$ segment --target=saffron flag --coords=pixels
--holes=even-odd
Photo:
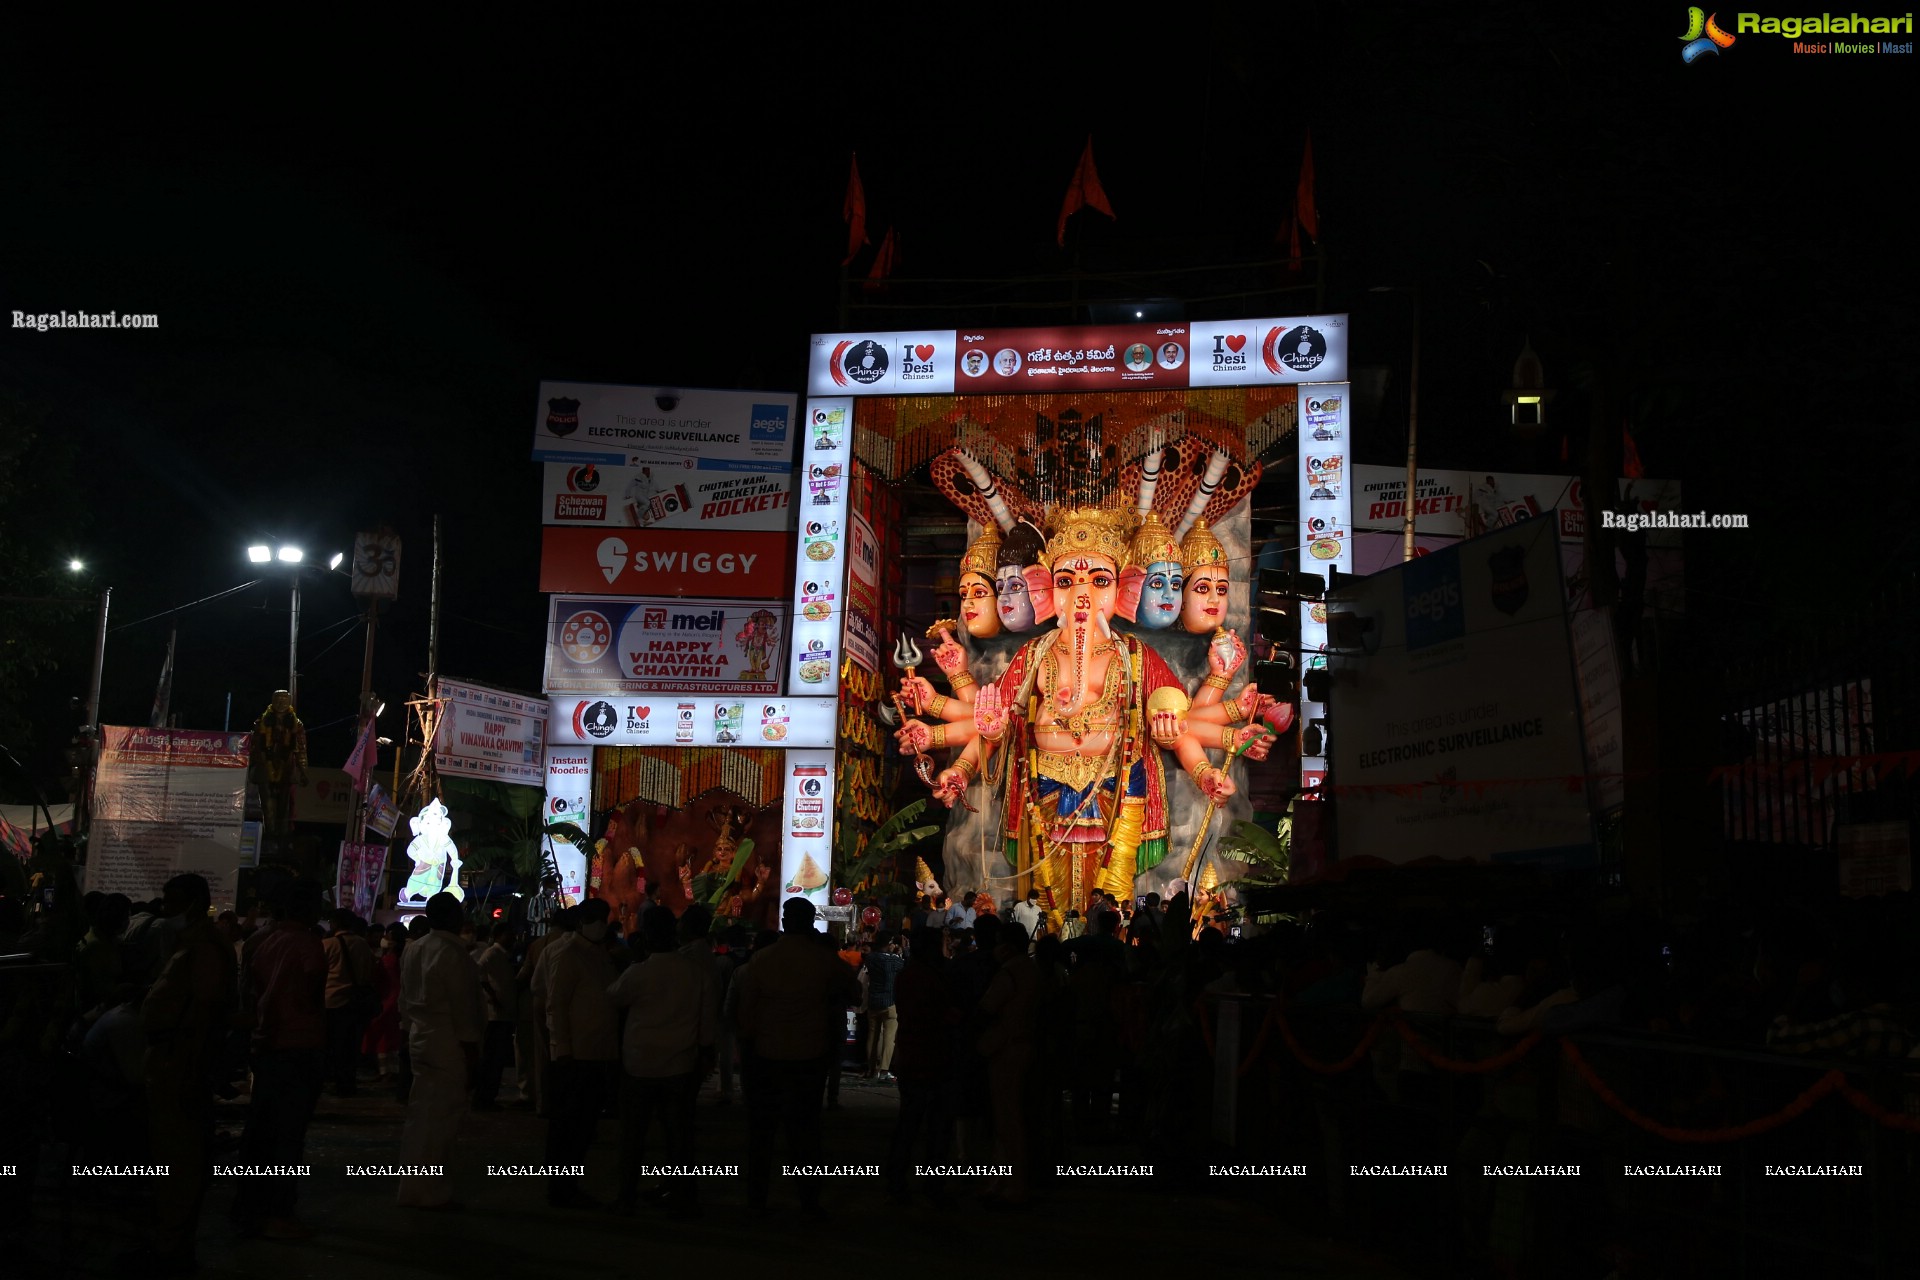
[[[1315,178],[1311,134],[1309,129],[1306,136],[1296,192],[1296,216],[1299,226],[1316,244],[1319,238],[1317,211],[1315,203]]]
[[[1082,207],[1095,209],[1112,219],[1116,217],[1097,174],[1089,135],[1065,196],[1058,221],[1057,242],[1063,248],[1067,219]]]
[[[897,238],[893,228],[889,227],[884,235],[869,272],[869,283],[880,282],[892,274],[897,264]]]
[[[863,246],[869,243],[866,228],[866,199],[858,170],[857,153],[852,157],[847,190],[843,208],[843,219],[848,223],[849,231],[848,250],[842,266],[850,264]]]
[[[368,717],[361,734],[343,768],[344,772],[354,779],[357,791],[367,791],[368,780],[375,763],[376,749],[374,738],[374,718]]]
[[[1623,421],[1622,432],[1622,475],[1627,478],[1644,478],[1646,473],[1635,442],[1627,426]]]
[[[1300,220],[1296,217],[1289,219],[1289,271],[1296,274],[1303,270],[1304,265],[1300,235]]]

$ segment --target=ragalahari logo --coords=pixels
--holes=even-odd
[[[1736,39],[1717,25],[1717,13],[1710,15],[1698,7],[1688,7],[1688,30],[1679,38],[1684,42],[1681,54],[1684,62],[1690,64],[1702,56],[1709,54],[1717,55],[1719,49],[1729,47]]]

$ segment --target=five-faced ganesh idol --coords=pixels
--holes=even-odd
[[[1147,542],[1136,550],[1131,511],[1081,507],[1056,510],[1049,519],[1042,561],[1049,574],[1054,627],[1021,646],[998,681],[978,686],[966,668],[966,652],[946,633],[933,655],[954,686],[953,697],[939,695],[926,680],[910,676],[900,688],[905,701],[942,724],[908,723],[898,735],[903,751],[960,748],[934,782],[934,795],[951,807],[970,791],[1003,792],[1005,853],[1011,866],[1051,899],[1055,918],[1070,905],[1083,908],[1093,890],[1132,897],[1136,875],[1157,865],[1168,854],[1168,783],[1164,753],[1168,751],[1212,805],[1223,805],[1237,790],[1227,772],[1205,755],[1208,747],[1263,758],[1272,738],[1250,723],[1262,708],[1261,695],[1249,687],[1235,703],[1224,702],[1224,691],[1246,652],[1232,632],[1220,631],[1208,651],[1210,673],[1194,697],[1160,655],[1136,637],[1112,629],[1122,569],[1164,567],[1172,553],[1166,530],[1149,528]]]

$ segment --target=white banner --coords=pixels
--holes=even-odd
[[[546,801],[543,825],[570,824],[584,833],[590,833],[590,802],[592,775],[592,750],[588,747],[549,744],[546,750]],[[570,840],[549,834],[545,842],[555,861],[560,875],[563,900],[569,904],[584,901],[588,865],[586,857]]]
[[[785,664],[786,604],[774,600],[765,603],[689,598],[647,599],[555,595],[551,598],[544,686],[546,693],[706,693],[762,696],[777,693]]]
[[[809,477],[810,497],[803,510],[800,528],[802,547],[796,562],[791,667],[788,689],[810,696],[837,697],[843,619],[848,585],[848,539],[841,534],[850,526],[846,480],[851,471],[852,403],[851,399],[812,399],[805,405],[806,431],[802,443],[802,472]]]
[[[207,878],[215,907],[232,907],[235,898],[249,757],[249,734],[104,726],[97,774],[84,890],[108,893],[119,892],[139,901],[158,897],[165,881],[177,874],[194,873]]]
[[[1300,391],[1299,509],[1300,515],[1298,560],[1301,570],[1331,581],[1332,570],[1353,571],[1350,385],[1343,383],[1306,385]],[[1328,708],[1309,698],[1306,683],[1302,679],[1297,717],[1302,733],[1300,777],[1303,790],[1322,785],[1328,772],[1324,751],[1310,751],[1317,739],[1309,730],[1324,738]],[[1300,618],[1300,662],[1302,670],[1326,668],[1326,606],[1316,604],[1303,611]]]
[[[538,786],[544,785],[544,730],[549,706],[543,700],[443,678],[436,683],[442,711],[434,748],[439,773]]]
[[[545,463],[541,520],[543,524],[634,528],[786,531],[791,527],[793,474],[790,468],[728,472],[700,471],[694,458],[664,459],[643,467],[622,467],[589,463]]]
[[[795,399],[790,393],[699,390],[543,381],[539,389],[532,457],[537,461],[641,467],[661,466],[695,471],[752,473],[792,466]]]
[[[1356,582],[1329,611],[1354,613],[1373,625],[1360,633],[1364,653],[1333,655],[1332,751],[1341,798],[1339,841],[1343,855],[1370,855],[1398,863],[1428,857],[1581,865],[1594,857],[1580,715],[1562,595],[1558,542],[1550,521],[1531,521],[1424,556]]]
[[[548,734],[553,743],[598,746],[729,746],[833,747],[837,742],[836,698],[723,698],[704,696],[590,694],[555,696],[549,702]]]
[[[822,911],[830,904],[835,786],[835,754],[831,751],[794,750],[786,754],[785,828],[780,868],[780,903],[794,897],[804,897]]]

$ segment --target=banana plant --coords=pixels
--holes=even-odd
[[[1260,886],[1286,883],[1290,866],[1292,818],[1288,815],[1281,817],[1273,830],[1251,821],[1238,821],[1230,833],[1221,839],[1218,849],[1220,856],[1250,865],[1252,871],[1238,882],[1244,885]]]
[[[839,862],[844,869],[836,875],[835,883],[851,887],[859,886],[885,862],[913,848],[923,840],[939,834],[944,827],[938,824],[911,826],[926,810],[929,800],[923,797],[897,810],[867,837],[864,852],[859,850],[857,827],[851,823],[843,824]]]

